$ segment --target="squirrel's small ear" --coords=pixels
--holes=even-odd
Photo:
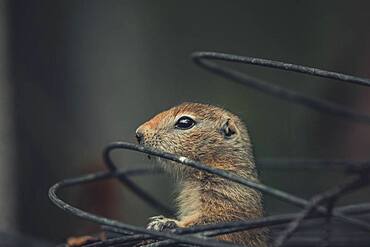
[[[223,134],[225,138],[230,138],[236,134],[237,132],[237,130],[235,124],[231,119],[227,119],[227,120],[223,125],[221,129],[221,131]]]

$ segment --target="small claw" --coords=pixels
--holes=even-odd
[[[163,215],[158,215],[160,216],[153,216],[149,218],[150,221],[154,221],[166,219]]]
[[[147,225],[147,229],[151,230],[162,231],[170,229],[178,228],[177,221],[173,219],[166,218],[163,216],[153,216],[155,217],[151,217],[150,220],[149,224]]]

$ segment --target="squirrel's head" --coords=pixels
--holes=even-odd
[[[240,166],[249,166],[254,170],[254,165],[250,139],[246,128],[242,121],[235,115],[221,108],[209,105],[197,103],[184,103],[168,110],[160,113],[139,127],[136,131],[136,136],[139,143],[152,148],[182,156],[198,161],[210,166],[231,171],[236,171],[240,169]],[[175,166],[177,168],[183,165],[169,162],[171,167]],[[173,168],[165,166],[170,170]]]

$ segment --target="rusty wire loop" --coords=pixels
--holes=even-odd
[[[126,176],[125,172],[120,173],[116,171],[112,172],[103,172],[91,174],[75,178],[70,179],[66,179],[52,186],[49,190],[49,197],[53,203],[63,210],[76,216],[89,221],[102,225],[110,226],[127,231],[138,233],[149,234],[155,238],[160,238],[171,239],[176,240],[181,243],[186,243],[195,245],[206,246],[220,246],[236,246],[228,243],[222,243],[218,241],[208,239],[206,240],[198,238],[178,235],[167,232],[160,232],[156,231],[148,230],[144,228],[131,225],[127,224],[114,220],[103,217],[84,211],[65,202],[60,199],[57,195],[57,191],[62,188],[82,184],[88,183],[92,181],[97,181],[109,178],[117,177],[122,176]]]
[[[223,77],[230,79],[245,86],[261,91],[274,97],[307,107],[318,111],[346,118],[352,121],[356,121],[368,124],[370,123],[370,115],[354,111],[348,108],[328,101],[310,97],[265,81],[247,75],[239,71],[212,62],[212,60],[228,61],[229,62],[249,64],[296,72],[313,75],[326,78],[339,80],[359,85],[368,86],[370,85],[370,80],[366,79],[318,69],[275,61],[249,57],[240,56],[229,54],[210,52],[197,52],[192,55],[194,62],[203,68]]]
[[[259,183],[246,179],[220,169],[213,168],[196,161],[188,159],[189,158],[178,156],[173,154],[160,151],[150,148],[134,144],[123,142],[117,142],[109,144],[104,150],[103,155],[104,161],[107,166],[114,166],[114,164],[110,157],[111,150],[120,149],[124,149],[136,151],[140,151],[140,152],[170,160],[186,165],[190,167],[210,173],[240,184],[249,187],[253,188],[262,192],[270,195],[287,202],[300,207],[305,207],[310,204],[307,200],[280,190],[270,187],[261,183]],[[360,228],[365,230],[370,231],[370,224],[356,219],[345,216],[339,213],[333,213],[333,215],[342,221],[352,224]],[[318,212],[326,214],[327,210],[325,207],[315,205],[313,206]],[[114,171],[116,168],[111,169]]]
[[[91,174],[61,181],[50,188],[49,195],[52,202],[65,211],[83,219],[101,225],[103,230],[118,235],[114,237],[85,245],[85,247],[111,246],[132,246],[146,240],[153,239],[157,241],[145,245],[146,247],[171,246],[178,244],[201,246],[239,246],[235,244],[218,241],[209,237],[264,227],[287,226],[272,240],[275,247],[289,245],[290,239],[304,222],[318,223],[323,217],[326,221],[327,236],[317,242],[324,246],[330,245],[330,225],[334,219],[342,222],[368,234],[370,230],[370,225],[368,221],[358,218],[359,215],[365,215],[370,213],[370,203],[338,207],[334,206],[338,200],[346,194],[369,185],[370,161],[305,159],[258,160],[257,164],[268,169],[273,165],[279,167],[303,169],[343,168],[353,179],[338,185],[326,191],[318,193],[309,200],[288,193],[261,183],[253,182],[222,170],[212,168],[193,160],[168,153],[125,142],[115,142],[106,146],[103,152],[103,159],[109,171]],[[242,185],[250,187],[289,203],[302,208],[301,212],[297,213],[275,215],[246,221],[238,221],[174,229],[167,232],[160,232],[154,231],[98,216],[74,207],[60,199],[57,195],[58,191],[63,188],[114,178],[118,179],[129,189],[150,206],[167,215],[173,214],[173,210],[156,199],[131,180],[130,176],[142,176],[151,173],[146,169],[139,169],[122,171],[117,168],[110,156],[111,152],[117,149],[122,149],[135,151],[175,161],[177,165],[184,165],[216,175]],[[319,69],[264,59],[212,52],[197,52],[192,54],[193,61],[201,67],[225,78],[271,95],[277,98],[297,104],[325,113],[366,124],[370,124],[370,115],[358,112],[343,106],[328,101],[315,98],[254,78],[231,68],[217,64],[216,61],[222,61],[255,65],[338,80],[362,86],[370,86],[370,80],[367,79]],[[305,246],[311,241],[302,237],[299,243]],[[365,242],[370,240],[365,238]]]
[[[209,232],[209,235],[214,236],[221,234],[230,233],[243,230],[255,229],[256,228],[288,223],[298,217],[300,214],[290,214],[271,216],[249,221],[230,222],[221,224],[198,226],[190,228],[176,229],[170,232],[158,232],[146,230],[146,229],[122,223],[117,221],[94,215],[72,206],[60,199],[56,194],[59,189],[98,181],[123,176],[127,176],[138,175],[146,173],[146,170],[131,170],[127,171],[101,172],[61,181],[50,188],[49,193],[50,199],[59,207],[63,210],[68,212],[81,218],[105,226],[109,226],[125,234],[136,233],[141,234],[139,239],[143,240],[149,237],[156,239],[161,236],[165,239],[175,240],[175,242],[166,242],[171,244],[180,242],[183,243],[195,244],[201,246],[236,246],[238,245],[222,244],[208,240],[207,241],[203,240],[194,241],[190,237],[182,238],[177,238],[176,234],[180,235],[187,234],[195,234],[201,232]],[[338,212],[350,215],[366,214],[370,213],[370,203],[366,204],[354,205],[339,208],[335,208],[333,212]],[[112,246],[107,244],[105,240],[100,243],[91,244],[90,246]],[[309,216],[309,218],[323,217],[323,215],[314,214]],[[152,246],[163,246],[162,244]],[[118,241],[117,239],[111,241]],[[123,237],[118,240],[124,239]]]

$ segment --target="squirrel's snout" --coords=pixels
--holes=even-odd
[[[142,144],[143,139],[144,135],[138,128],[136,131],[136,138],[139,144]]]
[[[141,126],[135,131],[136,135],[136,139],[139,144],[143,144],[144,139],[144,135],[142,126]]]

